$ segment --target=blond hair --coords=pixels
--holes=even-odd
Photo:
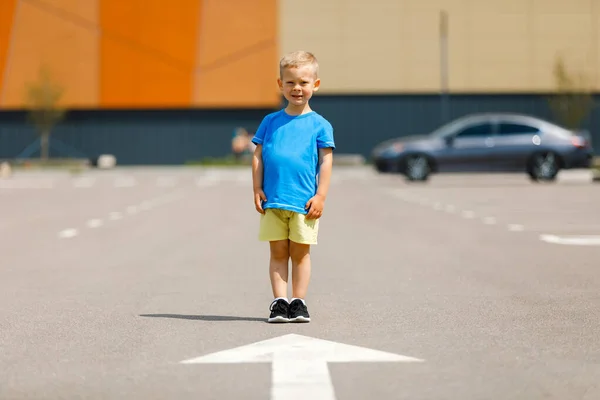
[[[295,51],[284,56],[280,61],[280,75],[283,75],[283,70],[287,68],[297,68],[302,67],[308,65],[312,66],[316,78],[318,76],[319,68],[318,63],[316,57],[312,53],[305,51]]]

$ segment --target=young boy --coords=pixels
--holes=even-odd
[[[318,229],[329,187],[332,168],[332,153],[335,148],[332,125],[309,107],[309,100],[320,85],[317,60],[310,52],[298,51],[281,58],[278,85],[288,103],[286,108],[270,114],[263,119],[252,141],[256,144],[252,165],[255,208],[260,214],[259,240],[270,242],[270,278],[274,299],[270,306],[269,322],[309,322],[310,318],[305,301],[311,272],[310,246],[317,243]],[[291,258],[292,266],[292,300],[287,301],[288,262]]]

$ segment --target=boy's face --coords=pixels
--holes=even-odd
[[[282,73],[282,75],[278,80],[279,87],[287,101],[288,101],[290,105],[298,107],[304,106],[312,96],[314,92],[318,90],[320,84],[320,80],[315,75],[313,68],[309,65],[296,68],[285,68]]]

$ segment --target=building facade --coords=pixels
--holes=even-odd
[[[180,163],[190,159],[227,155],[232,131],[241,124],[255,130],[263,114],[282,105],[276,84],[278,59],[285,53],[298,49],[313,51],[320,61],[321,89],[315,98],[315,107],[333,122],[340,151],[368,154],[374,144],[387,138],[425,131],[448,119],[476,111],[505,111],[524,112],[552,119],[544,97],[557,89],[553,69],[560,56],[571,73],[584,75],[587,87],[598,91],[600,1],[594,0],[383,0],[304,0],[171,0],[1,0],[0,5],[0,158],[14,157],[35,135],[25,119],[25,95],[27,86],[36,80],[43,67],[65,91],[60,103],[68,109],[67,119],[56,128],[55,135],[89,156],[107,152],[120,155],[121,163]],[[583,125],[595,134],[598,117],[595,109]],[[171,140],[167,156],[154,150],[158,143]],[[443,114],[441,92],[448,92],[447,113]],[[347,123],[347,109],[352,109],[357,123]]]

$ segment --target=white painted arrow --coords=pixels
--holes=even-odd
[[[324,400],[335,400],[335,395],[327,364],[329,362],[423,362],[424,360],[366,348],[338,343],[294,334],[289,334],[271,339],[195,358],[182,361],[183,364],[208,363],[259,363],[272,362],[272,377],[271,400],[315,399]]]
[[[600,246],[600,236],[596,235],[582,236],[570,236],[564,237],[553,235],[540,235],[540,240],[550,243],[555,244],[569,245],[573,245],[586,246],[584,245],[593,246]]]

